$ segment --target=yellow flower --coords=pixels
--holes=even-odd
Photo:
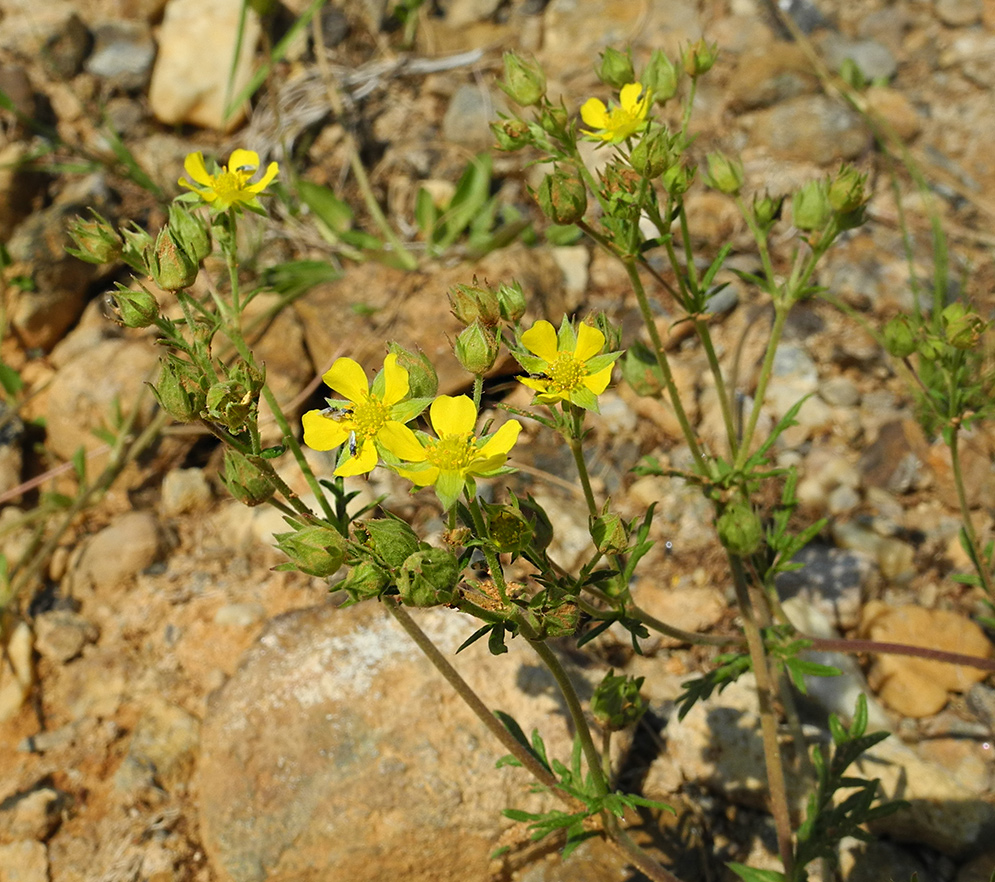
[[[305,444],[315,450],[328,450],[344,445],[334,475],[347,476],[369,473],[379,461],[378,441],[382,442],[386,429],[390,427],[404,428],[403,423],[417,416],[427,404],[427,399],[409,399],[409,373],[397,363],[397,355],[392,353],[385,357],[383,369],[375,378],[371,389],[363,368],[351,358],[339,358],[323,376],[324,383],[344,397],[345,401],[330,401],[326,409],[309,411],[302,416]]]
[[[445,510],[451,508],[465,488],[477,476],[490,476],[504,472],[508,454],[516,442],[522,425],[513,419],[506,422],[494,433],[478,437],[474,434],[478,411],[468,396],[451,397],[443,395],[434,400],[429,410],[430,420],[437,437],[414,432],[406,426],[394,422],[385,426],[380,438],[383,447],[408,466],[395,466],[398,473],[420,487],[434,485],[437,495]]]
[[[604,333],[588,324],[581,324],[577,333],[569,322],[564,321],[558,333],[548,321],[540,320],[521,335],[520,342],[532,355],[517,352],[516,357],[530,375],[518,378],[524,385],[536,391],[535,403],[552,405],[559,401],[567,401],[589,410],[598,411],[596,397],[605,390],[610,380],[613,363],[621,353],[601,353],[605,343]]]
[[[633,135],[645,126],[652,96],[648,90],[644,92],[641,83],[635,82],[622,87],[620,91],[620,106],[614,106],[608,109],[600,99],[592,97],[586,101],[580,110],[582,120],[593,130],[582,130],[584,134],[609,143],[617,144]]]
[[[255,211],[263,210],[256,198],[276,176],[279,170],[277,162],[271,162],[262,178],[254,183],[249,183],[259,167],[259,157],[256,152],[237,148],[231,155],[228,166],[223,167],[217,174],[211,175],[206,169],[202,152],[188,154],[183,164],[186,172],[195,183],[180,178],[179,185],[195,192],[211,205],[212,210],[222,212],[230,208],[244,206]]]

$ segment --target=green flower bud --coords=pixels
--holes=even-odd
[[[344,590],[354,602],[378,597],[390,584],[390,574],[379,566],[370,561],[362,561],[352,567],[345,578],[333,586],[335,590]]]
[[[665,189],[672,197],[677,198],[688,191],[694,178],[696,168],[686,166],[681,163],[675,163],[662,174],[661,181]]]
[[[604,513],[593,519],[590,525],[590,532],[596,549],[603,554],[609,555],[624,553],[628,548],[628,535],[625,523],[618,515],[610,513]]]
[[[573,135],[569,128],[570,122],[570,115],[562,101],[559,105],[550,105],[542,108],[539,118],[539,124],[542,130],[559,140],[572,141]]]
[[[755,194],[753,202],[753,213],[755,222],[764,232],[768,232],[780,217],[784,197],[773,198],[766,194],[762,196]]]
[[[662,105],[676,94],[680,73],[679,69],[660,49],[653,51],[649,61],[639,81],[651,94],[656,102]]]
[[[229,492],[236,500],[247,506],[252,507],[270,501],[276,490],[276,482],[271,473],[231,447],[224,449],[224,468],[223,481]]]
[[[489,125],[494,134],[498,149],[505,151],[515,151],[530,145],[533,141],[531,130],[527,122],[517,119],[502,119]]]
[[[869,197],[865,190],[867,175],[859,172],[853,165],[843,164],[828,184],[828,200],[834,211],[843,214],[849,214],[865,205]]]
[[[256,397],[252,391],[237,379],[229,379],[213,383],[207,391],[205,409],[208,418],[220,423],[233,432],[241,431],[254,413],[256,408]]]
[[[661,175],[676,162],[677,156],[673,149],[673,140],[669,133],[662,129],[658,129],[640,140],[638,144],[634,147],[630,156],[630,163],[634,169],[646,178],[655,179]]]
[[[648,708],[648,703],[639,694],[645,678],[635,678],[615,674],[611,669],[596,688],[591,700],[591,711],[600,726],[604,729],[620,731],[636,723],[644,715]]]
[[[145,255],[154,247],[154,241],[149,233],[132,222],[130,226],[124,227],[120,230],[124,243],[120,256],[130,267],[138,272],[149,275],[148,263]]]
[[[501,318],[500,305],[496,293],[488,288],[479,285],[475,276],[471,286],[459,284],[451,287],[448,293],[451,310],[456,318],[467,326],[478,320],[483,324],[493,327],[499,323]]]
[[[631,55],[628,51],[623,53],[609,46],[601,55],[601,61],[596,71],[598,78],[604,83],[618,90],[627,85],[636,81]]]
[[[824,229],[829,219],[832,209],[828,199],[827,186],[825,180],[811,180],[795,193],[792,200],[792,221],[799,230],[806,231],[816,231]]]
[[[449,552],[439,548],[428,548],[411,555],[403,564],[397,578],[397,587],[402,600],[407,605],[419,607],[430,607],[450,603],[453,599],[461,571],[457,558]]]
[[[161,230],[156,240],[155,247],[147,250],[146,257],[148,272],[160,287],[169,291],[181,290],[190,286],[196,278],[200,267],[175,240],[168,225]]]
[[[505,52],[503,57],[504,71],[504,82],[499,83],[500,87],[513,101],[522,106],[529,106],[537,104],[545,94],[546,86],[546,80],[544,72],[536,62],[527,62],[519,56],[513,52]]]
[[[418,550],[421,544],[418,537],[410,526],[399,518],[389,518],[357,522],[355,526],[356,538],[374,552],[388,567],[395,569],[401,566],[407,558]]]
[[[397,355],[397,364],[408,372],[409,394],[410,398],[434,398],[438,390],[438,378],[437,373],[431,361],[421,350],[413,352],[391,341],[388,345],[388,351]]]
[[[510,284],[503,284],[498,288],[497,293],[499,308],[502,319],[511,322],[516,322],[520,320],[526,311],[526,300],[520,284],[516,281]]]
[[[976,313],[968,311],[964,304],[959,302],[955,302],[948,305],[941,314],[941,320],[943,325],[946,342],[955,348],[961,350],[968,350],[976,347],[987,327],[987,323]]]
[[[294,522],[295,529],[287,533],[275,534],[276,546],[291,560],[275,568],[279,570],[297,570],[313,576],[324,577],[334,574],[344,563],[347,546],[344,538],[336,529],[321,523],[299,525]]]
[[[503,505],[485,505],[487,516],[487,533],[496,550],[500,553],[518,553],[527,548],[534,534],[534,529],[525,513],[514,503]]]
[[[553,174],[545,176],[536,194],[536,199],[540,208],[549,219],[558,224],[572,224],[584,217],[587,205],[587,190],[584,182],[578,173],[572,171],[556,170]]]
[[[493,333],[477,320],[459,334],[455,343],[454,350],[457,358],[461,365],[469,372],[477,376],[483,375],[494,365],[500,350],[499,344]]]
[[[685,71],[690,77],[697,78],[711,69],[718,57],[718,48],[716,43],[709,44],[702,38],[695,43],[689,46],[682,56],[682,63]]]
[[[91,218],[87,220],[78,218],[69,226],[69,233],[77,248],[67,247],[66,251],[79,259],[92,264],[110,263],[120,257],[123,247],[123,241],[107,219],[91,208]]]
[[[537,616],[535,623],[538,634],[542,639],[569,636],[575,633],[578,627],[580,619],[578,607],[574,603],[564,602],[554,608],[546,611]]]
[[[610,164],[600,173],[601,193],[608,205],[607,212],[612,218],[635,220],[640,213],[639,195],[642,189],[642,183],[640,175],[630,168]]]
[[[157,298],[150,292],[144,289],[136,291],[119,286],[118,290],[112,294],[120,322],[123,326],[133,328],[143,328],[152,325],[160,313]]]
[[[174,202],[168,208],[168,226],[177,245],[182,248],[189,258],[199,265],[211,252],[212,248],[210,232],[207,226],[199,216],[192,214],[183,204]]]
[[[715,522],[720,543],[731,553],[742,557],[750,555],[759,549],[763,540],[763,527],[759,517],[747,501],[737,498],[726,506]]]
[[[897,358],[906,358],[915,352],[918,347],[918,335],[910,319],[904,315],[898,315],[891,319],[885,326],[883,333],[884,347],[889,354]]]
[[[705,184],[727,195],[736,195],[743,186],[744,178],[744,169],[741,161],[732,159],[717,151],[708,154],[706,158],[707,168],[705,175]]]
[[[162,364],[158,381],[151,387],[160,405],[173,419],[182,422],[187,422],[200,418],[206,407],[206,391],[203,385],[203,377],[194,366],[175,357],[171,357]]]

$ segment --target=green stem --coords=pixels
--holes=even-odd
[[[967,499],[959,448],[960,426],[954,423],[949,434],[949,447],[951,458],[951,464],[965,536],[970,547],[976,571],[989,597],[995,597],[992,581],[992,574],[982,550],[971,516],[970,508]]]
[[[737,426],[732,407],[733,403],[726,385],[724,376],[711,340],[707,323],[695,317],[693,321],[695,330],[704,350],[715,385],[727,434],[727,438],[731,459],[735,459],[738,453]]]
[[[591,485],[580,439],[575,437],[569,437],[568,442],[577,468],[589,513],[593,517],[597,517],[598,509]]]

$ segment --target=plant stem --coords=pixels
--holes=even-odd
[[[577,468],[589,513],[592,517],[596,517],[598,513],[597,505],[593,493],[580,439],[573,437],[569,437],[568,443]]]
[[[982,551],[972,519],[967,499],[959,450],[960,427],[955,421],[951,426],[948,445],[950,452],[952,469],[965,537],[971,549],[971,557],[978,575],[989,597],[995,597],[992,582],[992,576],[988,562]]]

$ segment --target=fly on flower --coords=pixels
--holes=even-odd
[[[591,411],[598,411],[597,398],[607,387],[611,377],[612,367],[621,352],[602,353],[606,341],[603,332],[583,322],[576,331],[565,318],[558,333],[545,319],[538,321],[520,336],[520,344],[526,351],[513,353],[527,373],[518,380],[536,393],[535,403],[553,405],[560,401],[569,402]]]
[[[346,476],[365,474],[371,471],[379,461],[384,430],[391,425],[403,428],[403,424],[415,418],[429,404],[428,399],[409,399],[409,373],[397,363],[397,355],[392,353],[385,357],[383,369],[374,379],[371,387],[362,366],[350,358],[338,358],[322,379],[331,389],[344,397],[345,401],[328,401],[328,407],[309,411],[302,416],[305,444],[315,450],[330,450],[342,446],[335,475]]]
[[[212,212],[223,212],[231,208],[239,210],[243,207],[260,214],[263,210],[256,197],[274,180],[279,170],[277,162],[271,162],[262,177],[254,183],[249,183],[259,167],[259,157],[256,152],[239,148],[232,152],[228,165],[213,175],[207,171],[202,152],[189,153],[184,162],[185,171],[194,183],[184,179],[179,179],[179,185],[193,191],[186,198],[194,198],[192,194],[197,194],[210,205]]]
[[[494,434],[475,435],[477,408],[468,396],[454,397],[443,395],[434,400],[428,413],[436,438],[395,422],[385,426],[380,438],[383,447],[401,462],[394,469],[419,487],[434,485],[436,493],[444,509],[449,511],[465,488],[474,488],[474,477],[489,477],[511,471],[505,465],[509,452],[516,442],[522,425],[515,419],[507,420]]]
[[[619,106],[612,106],[609,110],[600,99],[592,97],[583,104],[580,110],[582,119],[591,129],[581,131],[594,140],[599,140],[612,144],[618,144],[645,128],[647,117],[653,96],[638,81],[621,87],[619,97]]]

